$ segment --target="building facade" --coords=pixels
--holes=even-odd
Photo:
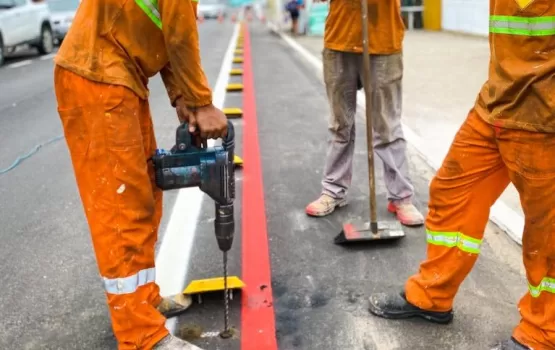
[[[430,30],[444,30],[479,35],[488,35],[489,29],[489,0],[424,0],[424,28]]]

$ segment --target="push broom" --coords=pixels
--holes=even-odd
[[[367,0],[361,0],[362,10],[363,52],[363,78],[365,83],[363,86],[365,94],[366,106],[366,120],[367,140],[368,162],[369,195],[370,217],[370,222],[355,224],[350,223],[344,224],[343,229],[334,239],[335,244],[340,244],[369,241],[398,239],[406,236],[399,221],[384,221],[378,222],[376,210],[375,175],[373,137],[373,127],[371,109],[372,96],[370,74],[370,61],[368,37],[368,7]]]

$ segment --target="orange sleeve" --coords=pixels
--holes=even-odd
[[[199,19],[198,18],[198,9],[197,11],[198,4],[198,0],[192,0],[194,12],[195,14],[195,18]]]
[[[171,105],[175,108],[175,103],[178,98],[183,96],[179,88],[179,84],[172,69],[170,64],[168,63],[160,72],[161,77],[166,88]]]
[[[198,31],[197,30],[196,15],[192,0],[158,0],[158,4],[162,23],[162,29],[173,76],[178,89],[181,93],[188,107],[199,107],[208,105],[212,103],[212,93],[202,67],[201,63]]]

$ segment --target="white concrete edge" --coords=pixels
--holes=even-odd
[[[499,199],[492,207],[490,211],[490,220],[494,223],[514,241],[518,244],[522,246],[522,235],[524,228],[524,218]],[[434,155],[426,149],[425,141],[403,122],[403,128],[406,140],[415,148],[427,164],[435,170],[439,169],[443,160]],[[279,31],[274,23],[268,22],[268,27],[279,36],[317,70],[322,72],[322,61],[289,36]],[[357,95],[357,104],[360,109],[365,111],[365,97],[363,92],[359,91]]]
[[[200,211],[205,194],[197,188],[186,188],[178,191],[177,197],[156,258],[156,283],[160,286],[160,295],[165,296],[177,294],[183,291],[186,279]],[[219,108],[223,108],[229,76],[232,65],[233,53],[239,32],[240,25],[236,24],[223,60],[221,67],[213,92],[213,104]],[[171,333],[175,332],[177,318],[172,318],[166,321],[166,327]],[[214,145],[214,140],[208,140],[208,146]]]

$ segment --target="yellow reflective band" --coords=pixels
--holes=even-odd
[[[432,231],[427,229],[427,242],[432,245],[443,246],[450,248],[456,247],[462,251],[474,254],[479,254],[482,240],[473,238],[464,234],[460,232],[440,232]]]
[[[147,15],[156,25],[159,29],[162,29],[162,25],[160,13],[159,13],[157,0],[135,0],[136,3]]]
[[[490,16],[490,32],[492,33],[525,36],[548,36],[555,35],[555,16],[533,17],[507,16],[493,15],[495,16]]]
[[[529,290],[532,297],[536,298],[540,296],[541,292],[543,292],[543,291],[555,294],[555,278],[545,277],[538,286],[532,286],[529,282]]]

